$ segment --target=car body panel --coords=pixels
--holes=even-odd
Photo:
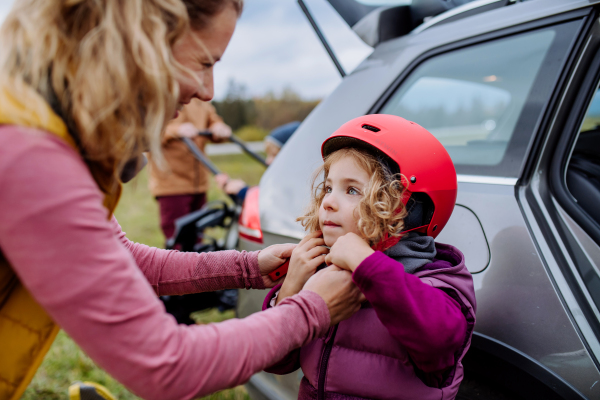
[[[564,381],[567,388],[572,388],[574,397],[600,398],[600,377],[596,354],[600,354],[600,345],[586,314],[562,266],[553,258],[549,243],[532,207],[538,207],[525,195],[525,191],[534,191],[546,172],[534,171],[532,183],[521,181],[524,168],[517,177],[460,176],[455,214],[437,240],[464,249],[468,269],[473,273],[478,306],[476,330],[479,340],[490,338],[510,351],[526,355],[534,363]],[[305,120],[261,180],[260,211],[264,245],[299,241],[304,235],[303,229],[294,219],[302,214],[310,198],[311,173],[321,164],[320,144],[342,124],[353,118],[377,111],[404,78],[432,54],[483,41],[522,30],[578,19],[583,22],[598,1],[531,0],[455,21],[429,27],[416,33],[383,43],[318,106]],[[253,386],[275,385],[286,393],[283,398],[295,395],[301,371],[280,377],[260,372],[256,377]],[[563,218],[597,269],[600,253],[598,246],[565,214]],[[266,291],[247,291],[240,295],[239,316],[245,316],[260,310]],[[547,134],[540,129],[542,119],[550,119],[553,111],[549,105],[541,110],[525,156],[534,158],[552,149],[533,147],[538,135]],[[255,250],[263,247],[240,239],[240,249]],[[548,102],[559,94],[553,93],[543,100]],[[556,85],[566,84],[557,78]]]
[[[447,224],[436,239],[437,242],[448,243],[460,249],[464,249],[465,262],[468,270],[473,274],[481,272],[489,265],[491,258],[489,247],[483,228],[476,214],[465,205],[457,203]]]

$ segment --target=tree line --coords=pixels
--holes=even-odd
[[[304,100],[291,88],[284,89],[280,94],[268,93],[261,97],[248,97],[244,84],[240,84],[230,80],[227,95],[223,100],[212,102],[218,113],[229,126],[235,131],[253,126],[266,133],[279,126],[294,121],[302,121],[314,108],[320,100]]]

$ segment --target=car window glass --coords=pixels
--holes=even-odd
[[[521,115],[527,104],[529,94],[556,35],[554,30],[546,29],[473,46],[445,53],[430,59],[421,64],[400,87],[380,112],[398,115],[418,123],[434,134],[446,148],[457,166],[496,166],[502,162]]]

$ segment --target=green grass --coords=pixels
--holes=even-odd
[[[96,365],[73,341],[67,334],[61,331],[49,351],[31,383],[22,397],[22,400],[68,400],[67,389],[73,381],[93,381],[105,386],[120,400],[128,400],[139,399]],[[133,181],[125,185],[123,195],[115,214],[128,238],[134,241],[162,248],[164,241],[159,225],[159,215],[157,203],[148,190],[147,179],[147,170],[143,170]],[[242,153],[241,155],[216,156],[211,158],[219,168],[232,177],[242,179],[249,184],[254,185],[258,183],[265,168]],[[192,318],[199,324],[218,322],[235,317],[233,311],[221,313],[216,310],[208,310],[192,314]],[[214,394],[205,398],[217,400],[246,400],[250,398],[244,388],[241,386]],[[209,200],[226,199],[212,181],[208,196]]]

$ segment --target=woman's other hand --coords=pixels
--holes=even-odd
[[[360,309],[361,303],[365,301],[365,297],[353,282],[351,273],[332,265],[319,271],[308,280],[303,289],[315,292],[324,300],[328,307],[332,326],[350,317]]]
[[[230,127],[226,124],[222,122],[216,122],[210,126],[209,130],[212,134],[212,142],[221,142],[229,139],[232,135],[232,131]]]
[[[291,257],[292,252],[297,245],[295,244],[276,244],[268,247],[260,251],[258,255],[258,264],[264,284],[266,288],[271,288],[280,283],[283,278],[278,279],[277,281],[274,281],[267,275],[282,265],[287,259]]]
[[[230,179],[228,175],[224,173],[219,174],[215,175],[215,180],[219,188],[223,191],[228,194],[237,195],[241,190],[248,185],[242,180],[238,179]]]
[[[214,177],[218,187],[223,191],[224,191],[226,185],[230,178],[229,177],[226,173],[219,173]]]
[[[227,181],[228,182],[224,185],[223,190],[228,194],[237,195],[241,190],[247,186],[247,185],[243,180],[239,179],[231,179]]]
[[[328,265],[333,264],[339,267],[353,272],[362,262],[365,259],[375,252],[370,248],[367,242],[359,236],[354,233],[347,233],[336,240],[325,260]]]
[[[277,303],[287,297],[292,296],[300,291],[311,276],[315,274],[316,270],[325,260],[325,256],[329,251],[327,247],[324,247],[324,240],[321,231],[316,231],[304,237],[304,238],[292,252],[289,268],[282,287],[277,299]]]

